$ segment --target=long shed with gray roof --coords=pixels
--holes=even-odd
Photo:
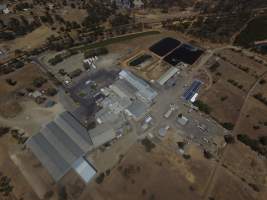
[[[146,102],[151,102],[155,99],[158,94],[150,85],[143,80],[139,78],[129,71],[125,70],[123,70],[119,73],[119,77],[122,79],[127,81],[133,87],[137,90],[136,95]]]
[[[49,123],[41,129],[39,133],[38,133],[29,139],[26,144],[49,172],[55,181],[57,181],[67,173],[73,166],[76,161],[84,156],[88,152],[93,148],[93,144],[89,134],[85,128],[68,112],[64,112],[58,116],[55,120]]]

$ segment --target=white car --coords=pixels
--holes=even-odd
[[[91,80],[87,80],[85,83],[85,85],[87,85],[91,83],[92,81]]]

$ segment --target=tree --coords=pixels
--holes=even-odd
[[[105,175],[104,173],[100,173],[98,177],[95,179],[96,183],[100,184],[104,181]]]
[[[205,150],[203,152],[205,158],[210,159],[214,156],[209,152],[210,151]]]
[[[57,94],[57,90],[56,89],[51,87],[52,88],[48,88],[46,91],[47,95],[50,96],[55,96]]]
[[[186,160],[190,159],[192,157],[188,154],[183,154],[183,158]]]
[[[10,131],[10,128],[8,127],[0,127],[0,137],[6,134]]]
[[[38,87],[42,87],[43,84],[47,82],[47,79],[46,79],[42,77],[38,77],[34,79],[32,83],[35,87],[40,88]]]
[[[224,122],[223,124],[222,122],[222,126],[226,129],[229,130],[233,130],[234,126],[235,125],[229,122]]]
[[[259,139],[260,143],[265,146],[267,146],[267,136],[260,136]]]
[[[260,142],[258,140],[250,138],[250,137],[244,134],[238,134],[237,137],[237,139],[246,145],[247,145],[253,150],[260,153],[261,151]]]
[[[155,148],[155,144],[151,142],[148,138],[146,138],[141,141],[142,146],[143,144],[146,150],[146,152],[151,152],[152,149]]]
[[[197,100],[193,103],[197,108],[198,106],[199,110],[207,114],[211,114],[210,113],[212,110],[209,106],[200,100]]]
[[[67,200],[68,198],[68,196],[65,186],[61,186],[63,187],[60,187],[58,192],[59,200]]]
[[[177,142],[177,144],[180,149],[184,149],[184,148],[186,144],[185,142]]]
[[[224,139],[227,144],[231,144],[235,143],[235,138],[231,135],[226,135],[225,134]]]
[[[10,78],[9,78],[7,79],[6,80],[6,81],[9,85],[14,86],[17,84],[17,81],[14,80]]]

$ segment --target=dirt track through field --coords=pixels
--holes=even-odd
[[[203,194],[203,199],[206,200],[206,199],[208,200],[216,182],[218,177],[218,172],[225,160],[225,156],[229,150],[229,145],[227,145],[224,149],[222,153],[221,157],[219,161],[211,173],[210,177],[208,179],[206,188]],[[235,127],[232,132],[235,136],[237,133],[236,131],[240,121],[241,115],[249,98],[255,89],[259,82],[267,73],[267,71],[265,71],[255,82],[251,87],[246,96],[243,103],[238,116]]]

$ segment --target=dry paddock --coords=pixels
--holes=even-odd
[[[100,199],[119,200],[130,199],[128,200],[157,199],[165,199],[172,200],[182,196],[185,200],[196,199],[200,199],[203,188],[202,188],[213,164],[213,161],[208,162],[202,158],[198,159],[185,161],[182,157],[173,152],[167,150],[163,147],[157,147],[149,153],[144,151],[144,147],[140,144],[135,144],[130,150],[120,163],[111,171],[111,175],[106,177],[103,182],[99,185],[93,182],[84,192],[81,197],[81,199],[85,199],[89,196],[96,200]]]

